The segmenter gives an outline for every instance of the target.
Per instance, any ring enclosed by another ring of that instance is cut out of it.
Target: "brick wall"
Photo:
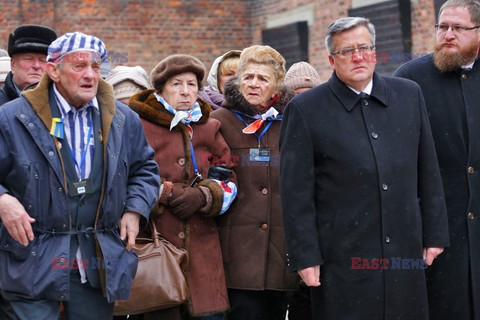
[[[25,23],[43,24],[55,29],[59,35],[72,31],[79,31],[97,36],[105,42],[110,52],[127,54],[128,60],[125,64],[130,66],[141,65],[149,72],[160,60],[173,53],[183,53],[195,55],[209,68],[215,57],[231,49],[242,48],[251,44],[247,2],[234,0],[117,0],[113,1],[103,0],[0,0],[0,48],[6,48],[9,34],[17,25]]]
[[[420,54],[425,53],[431,53],[433,50],[435,38],[435,30],[434,26],[436,20],[435,15],[434,0],[418,0],[418,2],[412,4],[412,53]]]
[[[261,43],[262,33],[271,15],[289,11],[304,5],[314,4],[314,21],[309,27],[309,61],[319,72],[323,80],[328,79],[331,73],[327,52],[324,47],[325,28],[334,20],[347,15],[351,5],[352,0],[118,0],[114,1],[100,0],[0,0],[0,47],[6,48],[8,35],[15,26],[24,23],[38,23],[52,27],[60,34],[75,30],[93,34],[103,39],[111,52],[128,54],[127,66],[142,65],[148,72],[163,58],[172,53],[186,53],[195,55],[202,60],[209,69],[214,58],[230,49],[239,49],[254,44]],[[431,52],[433,48],[435,18],[433,0],[412,0],[412,49],[413,53]]]

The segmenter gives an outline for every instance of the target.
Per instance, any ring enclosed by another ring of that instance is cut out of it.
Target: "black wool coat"
[[[446,320],[455,319],[480,319],[480,170],[480,119],[480,62],[478,57],[472,70],[460,70],[453,72],[442,73],[434,66],[432,54],[410,62],[402,66],[395,72],[395,76],[411,79],[419,84],[423,93],[430,121],[445,192],[451,245],[427,273],[429,303],[432,319]]]
[[[0,106],[19,97],[19,95],[16,90],[15,87],[13,80],[13,76],[12,72],[9,72],[2,87],[0,87]]]
[[[421,263],[423,247],[444,247],[448,245],[447,218],[441,179],[427,115],[420,88],[411,81],[374,75],[372,94],[363,99],[342,83],[334,73],[328,82],[295,97],[288,105],[284,113],[280,137],[281,158],[280,162],[281,196],[284,214],[290,269],[297,270],[321,264],[321,286],[312,289],[314,319],[397,319],[428,319],[427,297],[424,268]]]

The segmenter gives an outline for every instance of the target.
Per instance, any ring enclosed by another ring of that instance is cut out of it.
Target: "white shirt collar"
[[[475,59],[473,62],[468,65],[462,66],[462,69],[473,69],[473,66],[475,62]]]
[[[369,95],[371,94],[373,86],[373,78],[372,78],[366,87],[363,91],[365,93]],[[357,94],[357,95],[361,93],[361,92],[355,89],[354,88],[347,85],[348,87],[349,88]]]
[[[72,107],[66,100],[58,90],[55,83],[54,83],[53,87],[54,93],[57,98],[60,105],[59,107],[63,110],[63,114],[64,116],[69,113],[68,112],[72,110]],[[98,110],[99,110],[98,102],[96,97],[94,97],[91,101],[84,105],[81,109],[87,106],[92,106]]]

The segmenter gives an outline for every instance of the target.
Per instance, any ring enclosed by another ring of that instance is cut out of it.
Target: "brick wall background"
[[[96,35],[104,40],[110,52],[127,54],[128,61],[118,61],[130,66],[141,65],[149,72],[163,58],[172,53],[185,53],[194,55],[203,61],[208,70],[216,57],[231,49],[240,49],[253,44],[261,43],[261,35],[270,15],[288,11],[300,6],[314,4],[314,18],[313,25],[309,26],[309,61],[319,72],[323,80],[327,80],[331,73],[324,44],[325,29],[333,20],[346,15],[351,7],[351,0],[114,0],[0,0],[0,48],[6,48],[8,35],[17,25],[30,23],[43,24],[52,27],[60,34],[71,31],[79,31]],[[412,0],[412,52],[432,52],[433,46],[435,17],[434,16],[434,0]]]
[[[250,25],[247,2],[234,0],[118,0],[113,1],[101,0],[0,0],[0,48],[6,48],[9,34],[17,25],[27,23],[42,24],[54,28],[59,35],[72,31],[79,31],[89,34],[93,34],[102,39],[110,52],[128,54],[128,60],[125,64],[130,66],[141,65],[149,72],[160,60],[173,53],[183,53],[195,55],[209,68],[215,57],[231,49],[242,48],[251,44]]]

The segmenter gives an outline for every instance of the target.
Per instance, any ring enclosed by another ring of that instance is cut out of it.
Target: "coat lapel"
[[[338,78],[335,72],[333,72],[332,77],[328,80],[328,84],[333,93],[343,106],[349,113],[355,106],[361,98],[360,96],[353,91]],[[382,105],[387,106],[388,102],[387,95],[387,89],[384,80],[374,72],[373,77],[373,86],[372,91],[370,97],[374,98],[379,101]]]

